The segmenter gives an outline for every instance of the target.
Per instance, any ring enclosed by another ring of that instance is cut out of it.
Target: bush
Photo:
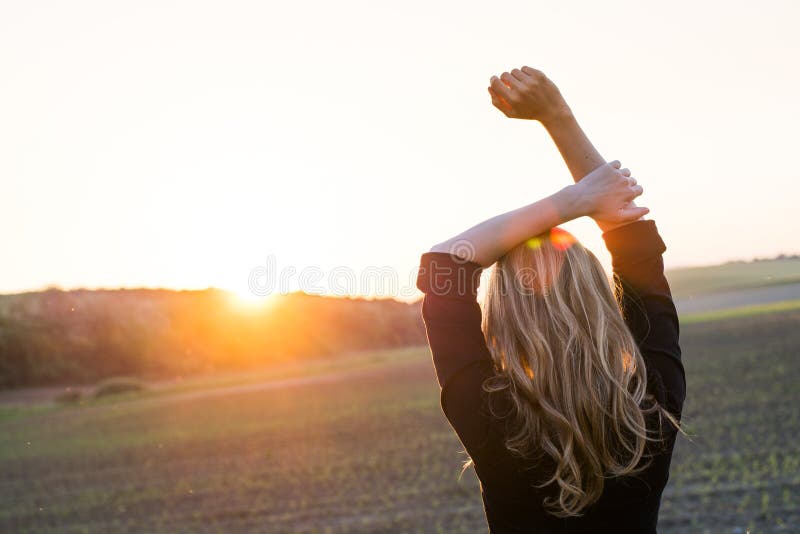
[[[142,382],[134,378],[122,377],[117,378],[111,378],[103,381],[96,386],[93,395],[96,398],[112,395],[144,391],[145,387]]]

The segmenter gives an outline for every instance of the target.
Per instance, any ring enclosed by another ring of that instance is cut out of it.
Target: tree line
[[[220,290],[184,291],[138,289],[50,291],[0,296],[0,388],[89,383],[112,376],[126,375],[151,378],[183,376],[195,373],[256,367],[299,358],[333,356],[346,351],[394,347],[426,342],[419,311],[419,303],[405,303],[387,299],[337,298],[297,293],[277,296],[260,307],[241,306],[229,293]]]

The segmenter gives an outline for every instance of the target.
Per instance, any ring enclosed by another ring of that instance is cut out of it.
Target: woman
[[[618,162],[606,163],[585,136],[555,85],[540,72],[525,66],[492,78],[489,90],[494,105],[509,117],[540,121],[550,133],[577,182],[537,202],[480,223],[423,254],[417,284],[425,294],[422,311],[441,389],[441,407],[466,449],[479,477],[489,529],[494,532],[655,532],[661,495],[665,486],[685,395],[685,378],[678,341],[679,323],[663,268],[664,244],[653,221],[642,219],[649,210],[632,202],[643,190]],[[612,257],[616,297],[597,258],[558,225],[583,215],[595,218]],[[481,270],[494,264],[482,312],[476,300]]]

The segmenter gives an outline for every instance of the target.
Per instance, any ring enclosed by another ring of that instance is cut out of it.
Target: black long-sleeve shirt
[[[665,419],[662,425],[664,440],[661,444],[648,444],[646,454],[653,456],[651,466],[640,475],[607,479],[602,497],[577,518],[557,518],[543,508],[543,498],[558,495],[554,484],[542,489],[533,487],[552,476],[555,466],[546,454],[534,462],[512,454],[505,446],[505,424],[495,403],[483,389],[483,382],[496,373],[481,328],[481,311],[476,298],[482,266],[445,253],[428,252],[422,255],[417,287],[425,294],[422,310],[441,392],[441,408],[472,459],[480,482],[484,507],[490,532],[655,532],[662,493],[666,484],[677,431]],[[617,294],[625,320],[642,352],[648,375],[647,388],[670,413],[680,418],[685,397],[685,374],[681,359],[678,317],[664,273],[662,255],[666,248],[652,220],[635,222],[604,233],[603,238],[611,254]]]

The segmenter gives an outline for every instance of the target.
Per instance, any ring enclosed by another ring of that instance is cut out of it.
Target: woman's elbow
[[[451,250],[451,246],[449,242],[450,241],[446,241],[441,243],[436,244],[431,247],[428,252],[435,253],[449,253]]]

